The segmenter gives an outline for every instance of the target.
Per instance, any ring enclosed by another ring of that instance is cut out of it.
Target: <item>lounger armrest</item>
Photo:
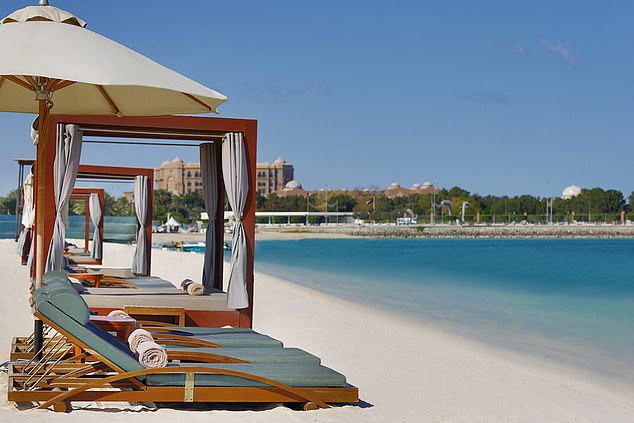
[[[92,282],[95,287],[100,287],[101,280],[103,279],[104,275],[105,274],[99,273],[71,273],[67,275],[76,279],[81,280]]]
[[[251,362],[232,357],[209,353],[193,351],[188,351],[168,350],[168,359],[171,361],[178,360],[182,362],[197,363],[225,363],[248,364]]]

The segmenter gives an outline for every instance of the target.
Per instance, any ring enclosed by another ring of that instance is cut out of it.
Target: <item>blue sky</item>
[[[629,193],[634,191],[634,176],[631,171],[634,146],[634,3],[625,1],[605,2],[551,1],[519,2],[492,1],[402,2],[289,0],[285,1],[88,1],[51,0],[52,5],[71,11],[87,21],[90,29],[113,39],[230,97],[221,108],[222,116],[255,118],[259,120],[258,160],[271,161],[280,155],[295,165],[297,179],[307,188],[374,186],[384,187],[395,181],[405,186],[428,180],[447,188],[456,185],[477,193],[556,195],[567,185],[613,188]],[[0,156],[0,194],[14,188],[18,174],[11,158],[35,156],[27,135],[31,116],[0,113],[3,147]],[[177,155],[197,162],[196,149],[133,147],[115,148],[86,145],[82,154],[83,163],[152,166]],[[0,2],[0,15],[5,15],[36,0]]]

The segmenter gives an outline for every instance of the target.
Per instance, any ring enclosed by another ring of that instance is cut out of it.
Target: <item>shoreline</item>
[[[295,236],[344,238],[354,237],[377,238],[572,238],[634,238],[634,225],[610,225],[606,224],[588,225],[517,225],[488,226],[484,225],[430,225],[408,226],[383,225],[365,226],[342,226],[290,227],[258,227],[255,234],[262,239],[267,239],[273,235],[279,237],[287,236],[291,239]]]
[[[413,317],[341,298],[260,272],[256,272],[257,283],[256,294],[260,293],[261,282],[287,293],[286,298],[311,297],[317,302],[330,304],[327,309],[332,330],[367,345],[375,340],[390,351],[381,354],[396,359],[396,351],[402,344],[401,336],[407,337],[410,350],[402,358],[404,362],[403,377],[425,379],[431,374],[435,375],[434,380],[442,386],[449,382],[445,378],[462,385],[458,390],[463,396],[462,401],[469,402],[477,389],[483,389],[491,396],[502,395],[506,400],[513,399],[519,401],[522,396],[540,395],[529,386],[536,383],[546,390],[554,389],[553,395],[568,390],[586,394],[591,392],[607,401],[614,395],[613,399],[627,405],[634,414],[634,407],[629,406],[634,398],[634,387],[605,376],[570,365],[555,362],[551,359],[532,354],[515,351],[456,334],[432,322],[422,321]],[[256,309],[256,328],[281,338],[304,343],[300,345],[304,348],[308,340],[302,330],[292,326],[277,326],[277,318],[270,322],[271,316],[258,314]],[[480,407],[489,402],[485,401],[481,404],[470,403],[473,420],[467,417],[466,421],[476,421],[478,413],[483,421],[500,421],[493,416],[505,406],[496,406],[483,413]],[[370,317],[364,321],[354,320],[349,322],[350,328],[336,328],[342,309],[350,310],[350,315]],[[325,361],[329,359],[330,348],[324,348],[317,339],[310,343],[310,350],[321,356]],[[350,377],[352,383],[355,372],[346,373],[345,366],[353,367],[353,357],[343,356],[340,370]],[[364,395],[364,385],[359,383],[363,401],[374,399],[372,394]],[[540,421],[557,421],[553,414],[545,414]],[[593,421],[588,414],[578,414],[579,421]],[[501,421],[526,421],[506,415]],[[425,397],[424,392],[409,399],[413,401]],[[440,366],[439,370],[424,366],[434,360],[432,366]],[[401,361],[395,360],[391,367],[393,372]],[[516,398],[512,398],[515,388],[521,392]],[[439,419],[447,418],[452,422],[454,417],[438,415]],[[446,366],[446,359],[457,367]],[[495,371],[503,371],[507,376],[499,375]],[[470,386],[474,392],[464,393]],[[434,388],[426,386],[420,388],[424,390]],[[561,421],[572,421],[562,416]],[[338,347],[344,351],[351,349],[345,347]],[[495,369],[490,375],[486,369]],[[461,374],[457,380],[452,378],[457,374]],[[396,327],[398,334],[392,332]],[[603,421],[613,421],[607,418]]]
[[[432,331],[465,342],[482,349],[496,352],[496,354],[517,358],[521,361],[528,361],[534,364],[549,366],[560,372],[595,383],[599,380],[606,386],[621,390],[629,390],[634,396],[634,380],[618,377],[624,369],[622,364],[604,362],[600,365],[593,363],[583,366],[590,357],[599,357],[602,353],[592,344],[577,345],[569,344],[538,332],[527,332],[510,334],[493,327],[489,328],[491,332],[485,338],[469,332],[469,326],[464,322],[437,320],[421,314],[413,314],[381,304],[347,298],[339,295],[319,291],[314,288],[292,280],[279,277],[263,271],[255,271],[257,278],[273,279],[278,283],[290,285],[306,292],[306,295],[318,295],[323,297],[324,301],[336,301],[353,308],[357,308],[367,314],[379,314],[382,320],[389,318],[417,326],[426,331]],[[574,350],[575,346],[580,350]]]
[[[188,412],[182,409],[154,408],[139,405],[95,403],[80,405],[64,418],[70,422],[95,423],[106,417],[113,422],[125,422],[141,413],[159,423],[184,418],[192,422],[257,420],[266,423],[281,421],[422,422],[536,422],[540,421],[585,422],[607,421],[614,422],[634,422],[634,387],[619,385],[539,357],[527,356],[461,337],[441,328],[363,304],[353,302],[256,271],[254,329],[281,340],[288,346],[299,347],[321,357],[324,364],[346,375],[349,382],[359,387],[363,406],[345,406],[313,412],[297,412],[281,407],[256,411],[228,411],[212,407],[212,411],[201,412],[205,407]],[[0,359],[7,360],[10,337],[28,334],[32,328],[26,283],[27,273],[14,253],[14,241],[0,241],[0,262],[4,271],[0,279],[5,292],[0,304],[11,319],[0,320]],[[188,277],[199,279],[204,255],[153,249],[153,274],[175,281]],[[56,415],[40,410],[19,411],[6,401],[6,375],[2,375],[0,387],[0,420],[13,421],[23,416],[30,421],[47,421]],[[128,265],[134,251],[133,246],[105,243],[105,266],[123,266]]]
[[[624,239],[634,239],[634,225],[606,225],[518,225],[496,226],[445,225],[425,226],[396,226],[392,225],[358,226],[289,226],[270,227],[260,226],[256,227],[256,241],[279,241],[308,239],[393,238],[466,239],[611,239],[619,238]],[[205,236],[201,233],[153,233],[153,243],[178,242],[204,242]],[[232,236],[225,234],[225,241],[230,241]]]

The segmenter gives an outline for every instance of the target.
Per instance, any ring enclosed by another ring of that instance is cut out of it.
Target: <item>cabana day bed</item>
[[[50,128],[58,129],[48,131],[47,142],[47,166],[44,180],[43,203],[52,205],[45,217],[42,229],[44,245],[49,245],[58,235],[52,236],[55,225],[56,201],[53,195],[53,165],[55,154],[69,154],[64,148],[79,151],[84,138],[90,143],[89,137],[99,137],[100,142],[122,144],[116,138],[126,138],[125,144],[131,143],[159,145],[168,145],[177,139],[183,145],[192,146],[200,149],[204,194],[207,212],[211,218],[207,232],[205,260],[202,282],[209,292],[220,292],[211,296],[207,304],[186,308],[187,320],[189,325],[251,327],[253,298],[253,255],[255,224],[255,171],[257,124],[252,120],[181,116],[168,116],[159,118],[61,115],[50,115]],[[141,246],[134,258],[138,265],[132,272],[148,275],[151,268],[151,221],[147,218],[152,202],[152,185],[145,183],[140,191],[144,199],[140,204],[147,204],[138,220],[147,229],[139,232],[136,243]],[[224,203],[226,191],[238,221],[234,237],[231,268],[227,291],[223,291],[223,227],[224,209],[218,206]],[[124,305],[135,305],[128,303],[88,304],[101,315]],[[53,250],[53,257],[49,254],[48,261],[53,264],[47,269],[60,270],[61,262]],[[61,133],[70,141],[63,145],[57,141]],[[215,298],[219,296],[226,300],[222,306]],[[137,272],[140,266],[146,272]],[[186,301],[202,302],[191,298]],[[110,295],[107,301],[113,301]],[[113,141],[102,141],[109,138]]]
[[[103,211],[105,207],[105,197],[103,189],[95,188],[73,188],[70,198],[71,201],[82,201],[85,205],[84,242],[84,248],[66,247],[64,256],[70,261],[77,264],[83,264],[102,265],[103,237],[103,224],[104,220]],[[95,228],[93,235],[93,239],[92,248],[90,248],[90,227],[91,219]]]

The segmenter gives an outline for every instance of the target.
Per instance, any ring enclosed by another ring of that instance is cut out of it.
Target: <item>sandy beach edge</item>
[[[240,421],[246,417],[251,421],[404,421],[457,422],[468,421],[533,422],[542,421],[611,422],[634,422],[634,391],[631,387],[609,384],[555,364],[519,355],[455,336],[418,322],[338,298],[257,272],[255,300],[255,329],[282,340],[288,346],[297,346],[320,356],[325,364],[345,374],[349,382],[359,387],[364,402],[362,407],[348,406],[308,413],[293,412],[284,408],[259,411],[240,411],[186,412],[181,410],[120,406],[130,411],[110,413],[121,409],[117,406],[100,404],[87,405],[64,417],[69,421],[95,422],[105,416],[114,421],[129,421],[131,411],[139,421],[163,421],[185,417],[191,421]],[[12,318],[0,320],[1,359],[6,360],[11,336],[28,334],[32,328],[25,287],[26,270],[18,264],[13,241],[0,241],[1,279],[5,292],[0,305]],[[154,274],[168,278],[199,275],[203,255],[154,250]],[[19,412],[6,401],[6,374],[2,379],[0,398],[0,421],[14,421],[23,416],[30,422],[56,417],[53,413],[32,410]],[[132,246],[106,244],[107,265],[122,266],[128,262],[132,253]]]

